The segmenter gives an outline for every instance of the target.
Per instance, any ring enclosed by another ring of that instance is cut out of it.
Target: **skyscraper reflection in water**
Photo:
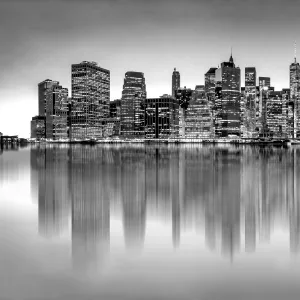
[[[233,146],[177,145],[144,146],[136,145],[123,146],[104,145],[95,147],[77,146],[33,147],[31,150],[32,184],[38,192],[39,234],[48,237],[57,237],[68,228],[68,221],[71,215],[72,260],[74,268],[81,270],[100,269],[107,261],[110,248],[110,216],[121,221],[123,238],[128,252],[139,253],[143,250],[148,233],[147,224],[158,222],[168,225],[171,245],[179,251],[184,244],[186,234],[194,230],[200,234],[204,231],[206,248],[222,255],[232,261],[242,251],[254,253],[261,243],[269,243],[272,239],[275,226],[283,225],[289,229],[290,251],[297,254],[300,249],[300,213],[298,181],[300,170],[298,163],[300,156],[300,148],[240,147]]]

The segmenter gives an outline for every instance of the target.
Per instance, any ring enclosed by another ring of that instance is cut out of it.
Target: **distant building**
[[[101,138],[103,135],[103,129],[105,125],[106,119],[109,115],[110,87],[110,71],[99,66],[94,62],[83,61],[82,63],[72,65],[72,95],[71,122],[71,127],[70,134],[71,138],[83,139],[96,138]]]
[[[231,56],[228,62],[222,62],[221,67],[216,70],[215,81],[216,81],[215,94],[215,133],[217,137],[239,137],[240,135],[240,90],[240,68],[236,67],[235,66],[232,56]]]
[[[68,138],[68,117],[69,113],[68,100],[68,89],[61,86],[53,86],[52,88],[47,90],[46,95],[47,102],[46,119],[46,138],[55,140]]]
[[[177,69],[175,67],[172,75],[172,96],[175,97],[175,93],[176,91],[180,86],[180,75],[179,71],[175,70]]]
[[[146,86],[145,82],[144,73],[140,72],[128,71],[130,72],[126,72],[123,87],[121,102],[121,135],[129,137],[144,137],[144,108],[146,96]]]
[[[172,97],[163,97],[159,98],[149,98],[145,100],[145,138],[162,138],[177,137],[179,128],[179,121],[178,117],[179,109],[178,101]]]
[[[31,123],[31,138],[33,138],[39,140],[46,137],[45,125],[46,117],[44,116],[36,116],[32,118]]]
[[[47,90],[53,88],[51,87],[58,86],[60,82],[47,79],[38,84],[38,112],[39,116],[46,116],[46,110],[47,106],[46,99],[46,94]]]
[[[256,69],[253,67],[245,67],[245,87],[244,92],[242,91],[243,104],[242,109],[242,119],[243,133],[243,137],[255,137],[257,132],[256,131],[256,105],[257,101],[256,99],[257,95],[256,88]]]
[[[281,91],[271,91],[268,96],[267,102],[267,106],[266,123],[271,136],[274,138],[286,138],[287,136],[287,117],[286,113],[287,111],[286,107],[287,105],[286,100],[283,96],[283,92]]]
[[[190,100],[191,100],[193,91],[189,88],[183,87],[185,88],[178,88],[175,92],[175,99],[178,101],[179,105],[179,136],[184,137],[185,137],[185,127],[186,109],[188,108]]]
[[[213,137],[213,127],[212,112],[209,105],[209,102],[206,96],[205,89],[204,85],[197,85],[193,92],[192,97],[186,110],[185,117],[185,138],[206,138]]]
[[[300,136],[300,66],[296,59],[295,55],[294,61],[290,66],[290,99],[293,103],[294,111],[294,130],[293,137],[295,138]]]

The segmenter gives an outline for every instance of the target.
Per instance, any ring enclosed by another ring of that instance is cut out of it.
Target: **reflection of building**
[[[172,96],[175,97],[175,93],[176,91],[180,86],[180,74],[178,70],[177,72],[175,67],[172,75]]]
[[[211,111],[208,100],[205,93],[204,86],[198,85],[200,86],[196,86],[195,90],[193,91],[192,98],[186,110],[185,119],[185,137],[190,138],[207,138],[213,136],[213,132],[212,116]]]
[[[177,101],[173,97],[167,98],[165,97],[161,98],[147,98],[145,101],[145,138],[161,138],[176,137],[178,134],[178,120],[179,106]]]
[[[109,251],[110,231],[110,206],[108,190],[108,182],[106,162],[102,160],[100,153],[98,153],[96,148],[91,148],[79,147],[77,148],[71,148],[69,152],[70,163],[69,167],[70,175],[70,184],[72,204],[72,255],[74,268],[79,270],[96,269],[98,264],[102,264]]]
[[[121,134],[125,136],[138,137],[142,137],[144,134],[144,107],[146,96],[146,86],[145,81],[144,74],[140,72],[126,72],[123,87],[121,103]]]
[[[105,124],[105,121],[109,114],[110,88],[110,71],[100,67],[94,62],[83,61],[82,63],[72,65],[72,97],[71,120],[71,138],[85,139],[88,138],[100,138],[103,134],[103,128]]]
[[[55,86],[52,88],[47,90],[46,95],[47,102],[46,115],[46,138],[53,139],[53,140],[64,139],[68,138],[68,115],[69,111],[68,100],[68,89],[64,88],[60,86]]]
[[[31,138],[34,138],[39,140],[46,137],[45,130],[45,121],[46,117],[44,116],[34,116],[36,117],[32,117],[31,124]]]
[[[215,132],[218,137],[236,137],[240,136],[240,68],[236,67],[235,66],[232,56],[231,56],[228,62],[222,62],[221,67],[216,70],[215,75],[216,86],[215,89],[215,108],[216,112],[215,119]]]

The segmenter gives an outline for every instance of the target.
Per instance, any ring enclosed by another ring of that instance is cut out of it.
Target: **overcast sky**
[[[30,136],[30,120],[38,111],[37,84],[47,78],[59,81],[64,87],[71,88],[71,64],[87,60],[96,61],[102,67],[111,70],[111,100],[121,97],[122,85],[125,72],[130,70],[144,72],[148,97],[156,97],[166,93],[171,93],[171,77],[174,66],[181,72],[181,85],[193,88],[198,84],[204,84],[204,74],[209,68],[229,59],[231,46],[235,63],[242,69],[242,81],[245,66],[256,66],[258,76],[271,76],[271,85],[278,89],[289,87],[289,64],[293,61],[295,40],[300,41],[300,0],[294,0],[146,0],[0,0],[0,132],[26,137]]]

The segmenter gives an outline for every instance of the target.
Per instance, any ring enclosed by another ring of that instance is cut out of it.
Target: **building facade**
[[[296,138],[300,136],[300,84],[300,66],[295,57],[293,63],[291,64],[289,69],[290,73],[290,100],[293,104],[294,110],[293,109],[294,127],[294,131],[292,137]]]
[[[236,67],[235,66],[232,56],[231,56],[228,62],[222,62],[221,67],[216,70],[215,80],[216,84],[215,91],[215,133],[217,137],[240,137],[240,126],[241,120],[240,115],[241,111],[240,102],[240,68]]]
[[[179,71],[175,70],[177,69],[175,67],[172,75],[172,96],[175,97],[175,93],[176,91],[180,86],[180,75]]]
[[[99,66],[94,62],[83,61],[82,63],[72,65],[72,101],[70,125],[71,125],[70,136],[73,139],[90,139],[92,138],[97,139],[103,137],[103,130],[105,125],[106,119],[109,115],[110,87],[110,71]]]
[[[131,71],[127,72],[126,71],[123,87],[121,102],[121,135],[129,137],[144,137],[144,108],[146,96],[146,86],[145,82],[144,73]]]
[[[50,89],[55,86],[59,86],[59,82],[48,79],[46,79],[38,84],[38,112],[39,116],[46,116],[47,103],[46,100],[46,93],[48,89]]]
[[[150,98],[146,99],[145,104],[145,138],[174,138],[178,136],[179,126],[179,120],[178,116],[179,112],[179,105],[177,100],[172,97],[163,97],[159,98]]]
[[[46,95],[47,104],[46,115],[46,138],[56,140],[63,139],[67,139],[69,135],[68,134],[68,118],[69,114],[68,97],[68,89],[61,86],[53,86],[52,88],[47,90]]]
[[[34,116],[36,117],[32,117],[31,124],[31,138],[37,139],[38,140],[42,139],[46,137],[45,125],[46,117],[44,116]]]
[[[213,131],[213,126],[212,111],[211,111],[208,98],[206,97],[205,88],[203,85],[197,85],[194,90],[192,94],[192,98],[186,110],[185,117],[185,138],[208,138],[213,137],[214,132]]]

